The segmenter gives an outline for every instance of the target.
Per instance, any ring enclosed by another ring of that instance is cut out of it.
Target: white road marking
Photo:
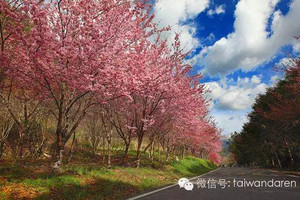
[[[169,188],[176,186],[178,186],[177,182],[176,184],[175,184],[161,188],[147,193],[139,195],[139,196],[134,197],[127,199],[129,200],[133,200],[141,198],[147,196],[151,194],[158,193],[156,192],[162,191]],[[217,168],[217,169],[211,171],[207,173],[203,174],[199,176],[194,177],[188,180],[193,180],[199,178],[203,176],[211,173],[216,171],[220,169],[221,168]]]
[[[274,173],[280,174],[281,173],[287,176],[296,178],[300,178],[300,176],[293,175],[284,173],[279,171],[272,170],[268,170]],[[274,176],[279,176],[277,175],[276,175]]]
[[[293,175],[288,175],[288,176],[296,178],[300,178],[299,176]]]

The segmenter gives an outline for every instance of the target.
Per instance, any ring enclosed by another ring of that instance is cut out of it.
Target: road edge
[[[149,195],[162,191],[166,189],[168,189],[172,187],[179,185],[177,183],[172,185],[171,185],[160,188],[146,193],[133,197],[126,199],[129,200],[135,200]],[[220,169],[220,167],[218,168],[213,170],[198,176],[193,177],[188,180],[193,180],[199,178],[203,176],[211,173],[216,171]]]
[[[271,169],[267,169],[270,171],[274,173],[281,174],[283,174],[287,176],[296,178],[300,178],[300,175],[296,175],[290,174],[282,171]]]

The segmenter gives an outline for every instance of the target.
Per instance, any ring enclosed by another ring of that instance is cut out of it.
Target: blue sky
[[[247,120],[246,114],[251,111],[251,106],[258,94],[264,93],[268,87],[273,86],[283,74],[274,70],[274,66],[290,63],[288,57],[295,57],[299,55],[300,49],[300,42],[292,37],[296,35],[300,35],[300,0],[158,0],[155,4],[154,11],[156,15],[156,19],[161,27],[169,25],[172,27],[171,33],[166,35],[171,41],[176,31],[181,34],[180,38],[182,43],[187,51],[193,49],[186,61],[194,67],[192,73],[202,73],[204,77],[201,82],[212,92],[206,98],[212,99],[211,106],[211,112],[215,119],[219,127],[223,129],[223,135],[228,135],[234,131],[240,131],[243,125]]]

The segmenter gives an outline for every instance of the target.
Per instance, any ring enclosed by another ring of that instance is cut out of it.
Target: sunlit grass
[[[175,161],[170,164],[166,164],[159,168],[154,168],[150,166],[138,168],[115,166],[108,170],[105,166],[101,166],[96,164],[70,164],[63,167],[59,173],[49,172],[34,172],[27,169],[16,166],[0,167],[0,177],[4,177],[5,181],[0,181],[0,185],[3,189],[0,192],[0,199],[34,198],[39,199],[100,199],[104,198],[111,199],[123,199],[137,193],[170,184],[176,183],[179,178],[195,176],[209,171],[216,168],[210,161],[192,157],[188,157],[180,161]]]
[[[211,161],[197,158],[193,157],[187,157],[186,159],[179,161],[175,161],[171,164],[175,170],[184,175],[189,176],[199,175],[207,172],[216,168],[216,167]]]

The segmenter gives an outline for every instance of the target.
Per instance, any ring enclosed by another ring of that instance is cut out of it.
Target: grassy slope
[[[187,157],[187,158],[181,161],[174,161],[172,164],[172,165],[175,170],[183,175],[187,176],[191,176],[200,175],[209,171],[216,168],[214,164],[211,162],[207,160],[191,157]]]
[[[150,167],[143,167],[139,169],[126,167],[117,167],[107,170],[103,167],[94,164],[82,165],[75,164],[65,166],[62,172],[58,174],[35,170],[29,170],[23,167],[18,166],[0,167],[0,199],[26,199],[30,198],[43,199],[123,199],[136,193],[170,184],[176,183],[179,178],[199,175],[209,171],[216,167],[209,161],[191,157],[180,161],[176,161],[159,169],[154,169]]]

